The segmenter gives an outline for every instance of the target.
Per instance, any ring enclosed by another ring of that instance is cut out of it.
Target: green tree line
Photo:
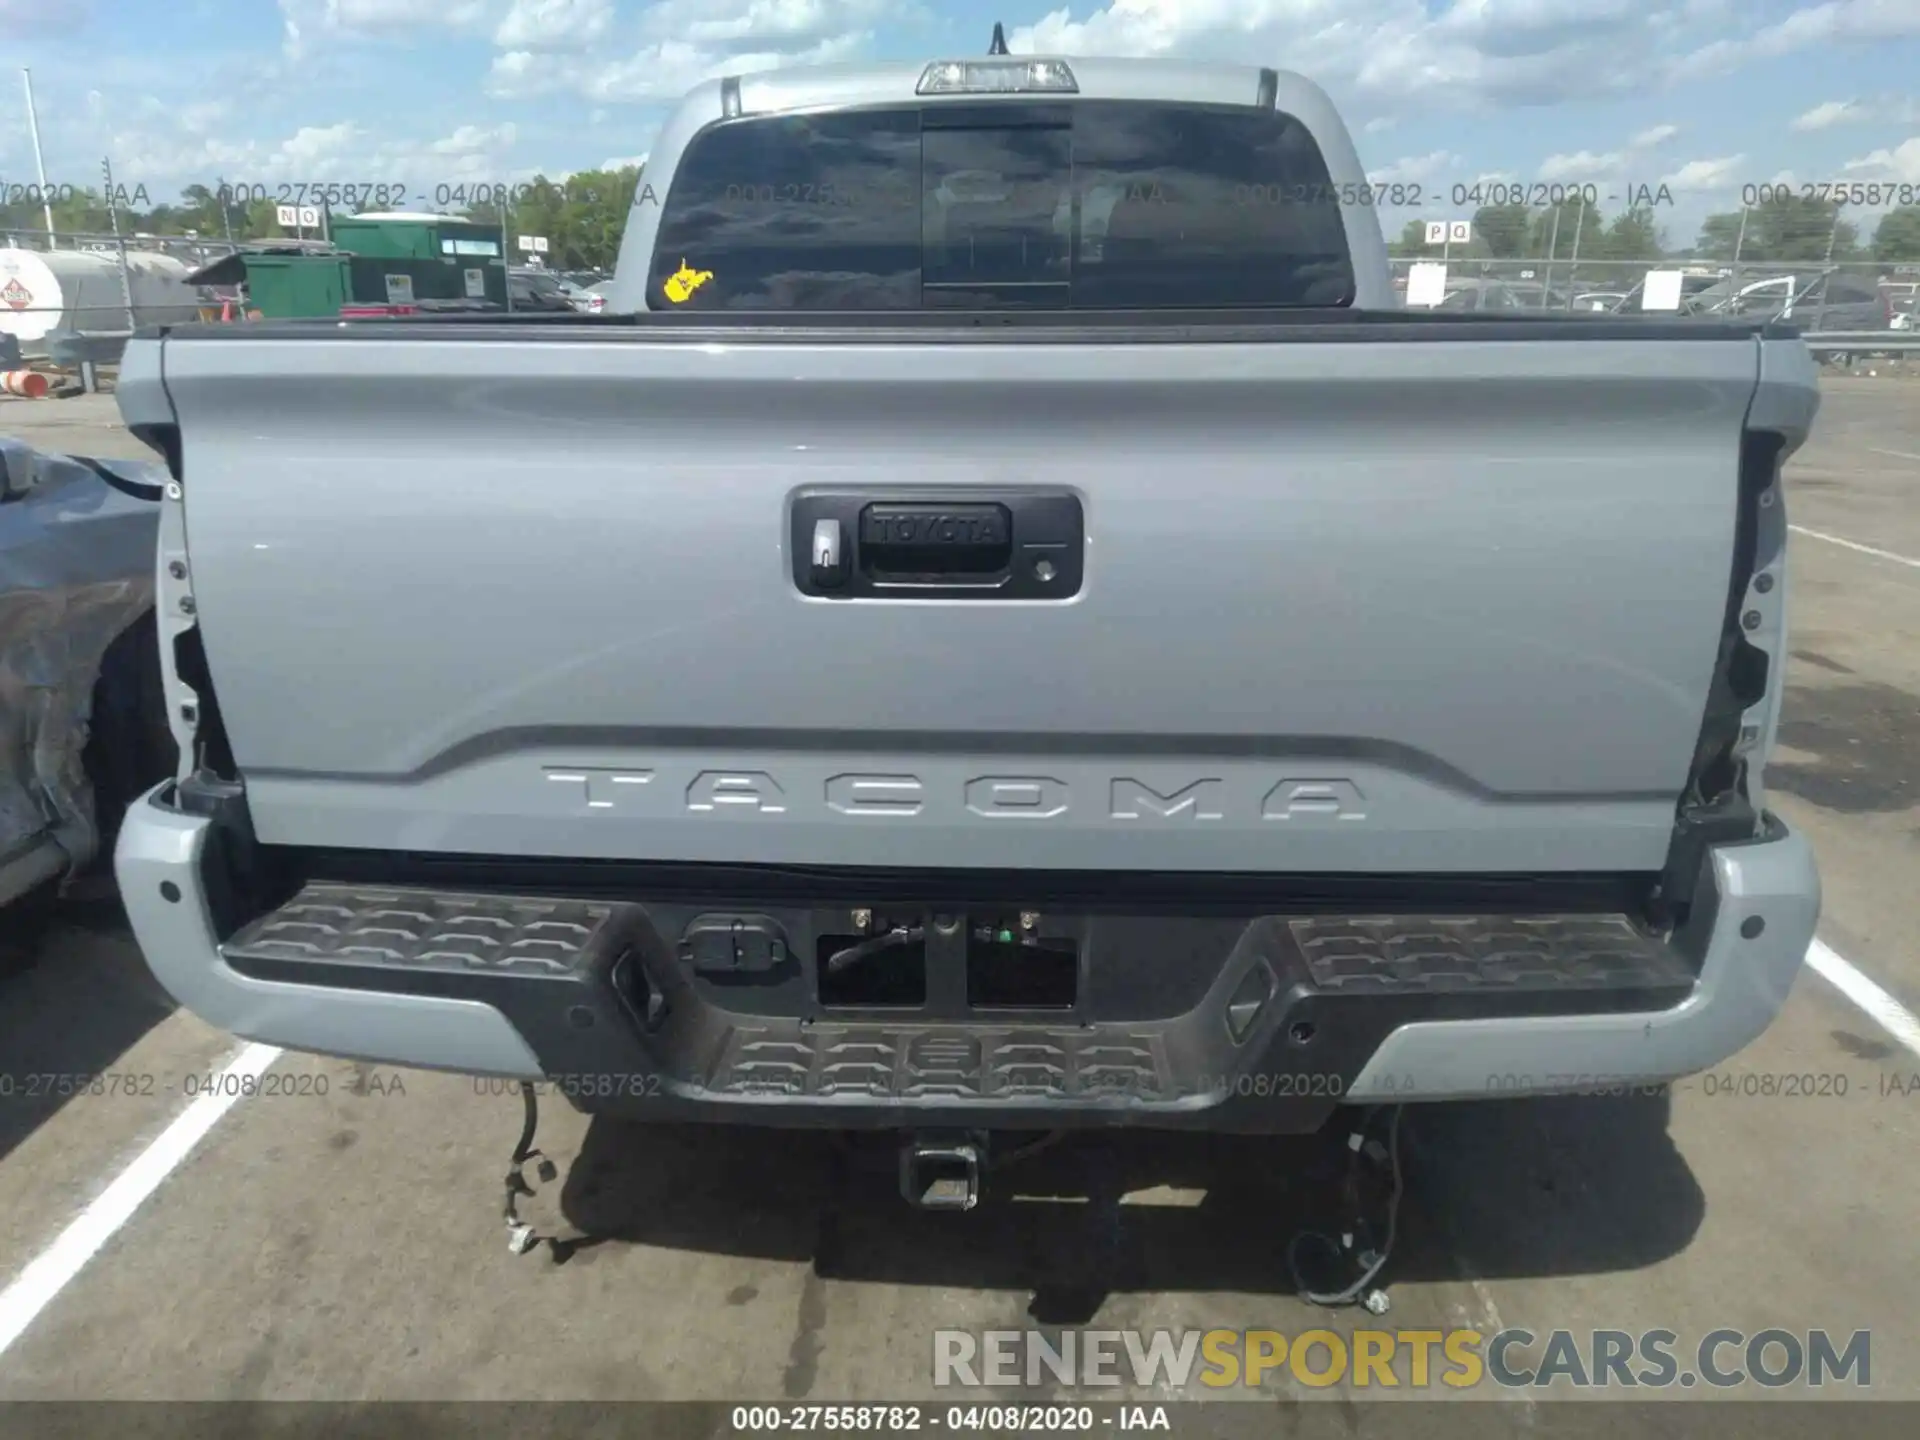
[[[499,197],[448,208],[450,213],[504,228],[510,248],[518,235],[544,235],[550,241],[545,263],[559,269],[612,268],[639,178],[638,167],[578,172],[558,181],[540,175],[530,182],[508,186],[455,187]],[[276,218],[277,198],[239,200],[198,183],[184,188],[176,202],[153,204],[143,188],[117,187],[110,198],[103,189],[61,190],[51,205],[54,230],[64,234],[109,235],[116,217],[121,235],[193,236],[212,241],[258,241],[286,237]],[[44,233],[45,219],[39,200],[30,196],[0,205],[0,236]],[[349,214],[359,207],[335,206],[334,213]]]
[[[1865,240],[1859,225],[1842,217],[1838,204],[1817,198],[1786,194],[1771,197],[1743,211],[1708,216],[1691,246],[1672,247],[1650,207],[1631,208],[1609,216],[1576,200],[1545,208],[1511,205],[1483,206],[1473,214],[1473,239],[1468,245],[1451,247],[1448,253],[1461,259],[1565,259],[1577,253],[1580,259],[1599,261],[1655,261],[1668,258],[1730,261],[1781,263],[1836,261],[1920,262],[1920,205],[1886,211]],[[1410,221],[1389,248],[1396,257],[1430,256],[1439,248],[1425,244],[1423,221]]]

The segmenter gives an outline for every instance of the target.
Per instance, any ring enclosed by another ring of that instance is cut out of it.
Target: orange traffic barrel
[[[40,372],[24,369],[0,373],[0,391],[29,398],[44,398],[50,389],[48,378]]]

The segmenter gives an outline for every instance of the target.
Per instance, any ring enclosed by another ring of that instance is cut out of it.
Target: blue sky
[[[1702,214],[1738,206],[1741,186],[1772,181],[1920,180],[1920,0],[1072,0],[1067,6],[1001,0],[185,0],[0,0],[0,31],[10,65],[32,66],[50,182],[88,184],[111,154],[118,179],[165,199],[188,183],[308,181],[406,184],[416,203],[444,185],[562,173],[642,155],[672,98],[705,76],[811,61],[977,54],[1000,19],[1018,52],[1203,56],[1296,69],[1324,84],[1343,107],[1374,177],[1418,181],[1440,197],[1422,216],[1450,214],[1450,189],[1492,176],[1521,181],[1670,184],[1675,203],[1660,216],[1671,240],[1688,241]],[[0,184],[34,179],[19,78],[0,75]]]

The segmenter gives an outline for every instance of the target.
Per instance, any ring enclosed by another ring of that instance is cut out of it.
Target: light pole
[[[110,158],[103,157],[102,170],[111,225],[119,266],[120,281],[127,325],[130,333],[138,327],[130,281],[129,262],[126,245],[120,234],[117,210],[117,194],[114,188]]]
[[[1576,296],[1578,261],[1586,207],[1586,202],[1582,193],[1576,217],[1576,226],[1573,238],[1570,259],[1569,288],[1569,296],[1567,304],[1567,313],[1572,314]]]
[[[22,66],[23,79],[31,140],[34,151],[43,208],[43,214],[50,250],[56,248],[53,219],[51,214],[50,197],[39,132],[30,69]]]
[[[1547,256],[1541,287],[1542,310],[1551,305],[1551,284],[1553,272],[1553,263],[1557,254],[1557,237],[1563,206],[1556,204],[1553,208]]]

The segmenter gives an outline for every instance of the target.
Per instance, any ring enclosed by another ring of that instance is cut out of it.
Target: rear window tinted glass
[[[652,308],[909,310],[946,307],[1085,309],[1338,306],[1352,303],[1353,278],[1339,202],[1313,137],[1292,116],[1240,108],[1090,101],[1068,104],[972,103],[756,118],[722,123],[695,138],[676,172],[658,231],[648,299]]]

